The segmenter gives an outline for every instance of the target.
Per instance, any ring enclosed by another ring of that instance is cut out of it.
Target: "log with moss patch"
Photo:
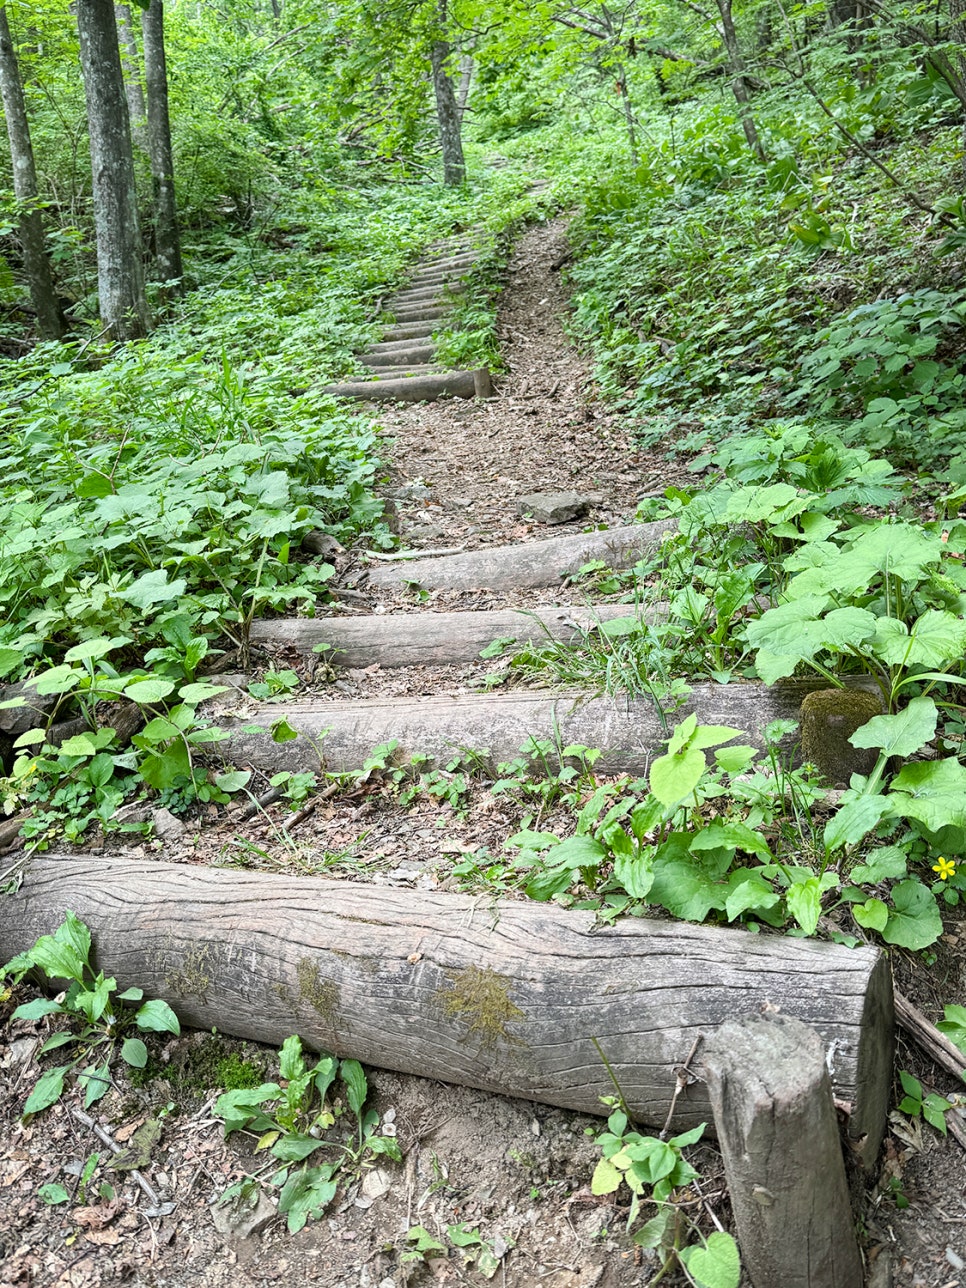
[[[825,1046],[836,1097],[851,1106],[850,1131],[864,1157],[874,1157],[884,1129],[891,1078],[893,1015],[891,974],[880,950],[634,918],[602,926],[593,914],[545,905],[125,859],[34,857],[17,892],[0,900],[0,960],[7,960],[56,928],[68,907],[92,928],[97,965],[123,989],[134,985],[169,1002],[186,1025],[277,1045],[296,1031],[308,1045],[379,1066],[592,1113],[602,1113],[600,1097],[614,1094],[613,1076],[636,1119],[663,1126],[678,1077],[697,1037],[710,1035],[726,1020],[776,1007],[816,1028]],[[695,1081],[677,1099],[673,1125],[681,1130],[711,1118],[707,1088]]]

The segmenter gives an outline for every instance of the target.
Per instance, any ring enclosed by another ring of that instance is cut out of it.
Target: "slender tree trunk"
[[[10,145],[15,197],[19,207],[19,232],[25,272],[32,304],[37,316],[37,330],[43,339],[61,340],[66,329],[64,319],[58,304],[49,262],[46,252],[42,216],[37,206],[38,190],[33,150],[21,79],[5,8],[0,6],[0,89]]]
[[[432,75],[444,169],[444,185],[449,186],[461,186],[465,180],[466,174],[461,139],[461,115],[447,67],[451,54],[451,45],[441,38],[433,41],[431,51]],[[438,14],[441,32],[446,18],[446,0],[440,0]]]
[[[148,137],[152,176],[155,220],[155,248],[159,280],[167,291],[180,294],[183,274],[175,195],[173,157],[168,107],[167,75],[164,42],[164,13],[163,0],[150,0],[149,8],[142,12],[142,30],[148,100]]]
[[[114,12],[111,0],[77,0],[77,14],[91,150],[100,314],[105,331],[114,339],[123,340],[144,336],[150,328],[150,316],[146,302],[129,118],[124,89]]]
[[[121,58],[121,63],[133,142],[141,151],[146,151],[146,115],[145,100],[141,77],[139,54],[129,6],[125,3],[115,3],[114,8]]]
[[[765,164],[767,160],[752,113],[745,75],[746,69],[733,20],[731,0],[716,0],[721,20],[721,29],[733,76],[732,87],[747,142],[761,164]]]
[[[472,82],[474,71],[474,62],[472,54],[464,54],[460,61],[460,82],[457,97],[457,105],[461,121],[465,110]]]
[[[640,156],[637,138],[635,117],[625,70],[623,66],[618,65],[616,72],[616,85],[621,99],[625,120],[631,157],[635,165],[640,165]]]

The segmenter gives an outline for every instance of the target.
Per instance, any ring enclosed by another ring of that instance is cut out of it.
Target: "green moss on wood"
[[[164,978],[166,989],[177,996],[184,998],[195,996],[204,1002],[212,979],[209,972],[211,951],[208,944],[197,948],[190,949],[185,955],[179,968],[172,967],[165,971]]]
[[[882,700],[878,694],[866,690],[834,688],[815,691],[804,697],[801,709],[801,743],[803,759],[815,765],[826,780],[833,785],[847,786],[853,773],[868,775],[874,767],[879,753],[874,749],[857,749],[848,740],[863,725],[883,711]]]
[[[448,972],[449,985],[438,990],[436,996],[445,1014],[450,1017],[463,1019],[468,1023],[467,1035],[478,1034],[483,1047],[490,1048],[495,1046],[498,1040],[518,1044],[521,1040],[508,1033],[507,1024],[526,1018],[524,1012],[514,1004],[510,997],[512,980],[492,970],[471,966],[462,970]]]
[[[340,998],[340,990],[334,982],[321,978],[317,961],[309,957],[302,957],[297,961],[296,974],[299,985],[299,999],[309,1003],[326,1024],[331,1028],[335,1027]]]

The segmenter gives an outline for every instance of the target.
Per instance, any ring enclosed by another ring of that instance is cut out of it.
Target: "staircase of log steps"
[[[395,739],[400,761],[416,754],[449,761],[457,748],[487,749],[494,762],[512,758],[529,737],[601,748],[600,772],[641,774],[663,749],[668,722],[650,698],[591,697],[581,692],[520,691],[452,697],[419,695],[414,697],[285,701],[284,716],[301,737],[280,745],[251,728],[270,727],[283,711],[278,705],[247,703],[238,694],[220,703],[220,721],[233,735],[219,749],[235,762],[269,772],[318,769],[319,745],[330,773],[360,769],[375,745]],[[551,603],[537,609],[446,612],[416,611],[254,622],[250,642],[269,656],[296,652],[313,665],[319,648],[333,668],[411,667],[467,664],[496,639],[569,641],[607,620],[633,612],[627,605],[578,606]],[[480,239],[471,233],[433,244],[408,282],[386,305],[392,318],[379,341],[359,357],[371,378],[328,386],[332,394],[362,401],[417,402],[446,397],[490,397],[493,391],[489,371],[446,371],[436,362],[432,336],[446,320],[479,253]],[[426,590],[510,592],[544,590],[550,602],[562,579],[596,559],[615,569],[627,569],[655,550],[676,524],[660,521],[445,555],[413,556],[369,568],[362,587],[376,595],[415,586]],[[774,719],[797,719],[803,695],[822,683],[794,680],[767,689],[757,684],[695,684],[686,703],[675,711],[672,724],[694,711],[700,722],[739,727],[753,745],[764,747],[760,731]]]

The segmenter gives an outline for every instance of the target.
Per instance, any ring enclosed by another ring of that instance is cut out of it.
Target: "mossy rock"
[[[870,775],[878,759],[878,750],[853,747],[848,739],[862,726],[875,716],[883,714],[883,703],[880,694],[868,690],[831,688],[812,692],[803,699],[801,710],[801,743],[803,760],[813,763],[825,779],[834,786],[848,786],[852,774]]]

